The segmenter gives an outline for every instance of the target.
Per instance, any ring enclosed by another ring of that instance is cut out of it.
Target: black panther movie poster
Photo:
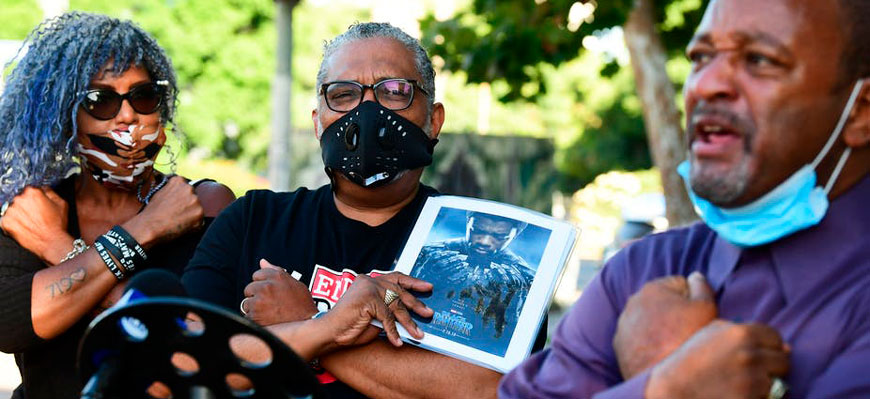
[[[431,319],[423,319],[417,316],[416,320],[425,333],[434,334],[497,356],[504,356],[507,350],[551,234],[551,230],[519,220],[480,211],[443,207],[439,211],[412,268],[410,275],[434,284],[433,292],[420,297],[435,313]]]

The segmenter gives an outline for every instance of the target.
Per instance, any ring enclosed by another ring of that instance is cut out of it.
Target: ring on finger
[[[773,378],[772,382],[768,396],[768,399],[781,399],[786,393],[789,387],[779,378]]]
[[[397,292],[390,289],[385,290],[384,303],[388,306],[393,302],[400,296]]]
[[[245,297],[240,303],[240,310],[243,315],[247,315],[249,311],[246,307],[245,305],[248,300],[252,298],[249,297]]]
[[[5,202],[1,205],[0,206],[0,217],[1,217],[5,216],[5,212],[6,213],[9,206],[10,205],[8,201],[6,202]]]

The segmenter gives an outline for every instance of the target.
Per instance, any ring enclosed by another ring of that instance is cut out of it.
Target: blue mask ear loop
[[[839,137],[848,120],[852,110],[862,89],[864,83],[864,79],[859,79],[856,83],[836,127],[823,148],[811,164],[812,169],[815,170],[821,162],[827,155],[830,150]],[[825,195],[828,195],[842,170],[851,153],[851,147],[847,147],[841,156],[834,170],[828,180],[824,188]]]

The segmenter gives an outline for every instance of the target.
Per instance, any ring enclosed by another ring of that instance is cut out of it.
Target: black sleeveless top
[[[39,399],[44,398],[79,398],[82,387],[76,368],[76,353],[79,341],[90,321],[90,317],[85,317],[60,336],[48,341],[39,338],[34,332],[30,316],[32,279],[35,273],[47,267],[39,258],[20,246],[9,237],[0,234],[0,327],[0,351],[14,354],[23,382],[13,394],[13,398]],[[140,270],[155,267],[169,270],[180,276],[193,253],[205,229],[201,229],[169,242],[152,247],[148,252],[148,262]],[[74,237],[81,237],[74,196],[76,174],[61,181],[53,190],[69,204],[67,232]],[[206,218],[206,226],[214,218]]]

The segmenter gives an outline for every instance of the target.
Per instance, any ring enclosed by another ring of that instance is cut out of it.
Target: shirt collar
[[[733,272],[742,253],[741,248],[737,247],[721,237],[717,233],[710,256],[707,278],[713,290],[718,293],[724,284],[728,276]]]
[[[870,175],[863,178],[850,189],[832,201],[824,218],[819,224],[773,243],[771,247],[771,253],[774,266],[782,284],[786,300],[790,301],[807,292],[828,276],[834,277],[846,275],[841,268],[853,266],[844,260],[850,254],[870,243],[870,212],[866,209],[870,203]]]
[[[824,219],[817,225],[795,233],[768,245],[770,250],[776,273],[780,279],[786,300],[791,301],[798,295],[805,292],[820,280],[820,274],[837,273],[837,268],[845,265],[837,264],[838,255],[851,252],[857,247],[867,245],[870,234],[870,213],[866,209],[870,203],[870,175],[863,178],[853,187],[832,201]],[[728,242],[717,235],[710,256],[707,278],[715,292],[719,292],[730,274],[734,271],[744,250]]]

